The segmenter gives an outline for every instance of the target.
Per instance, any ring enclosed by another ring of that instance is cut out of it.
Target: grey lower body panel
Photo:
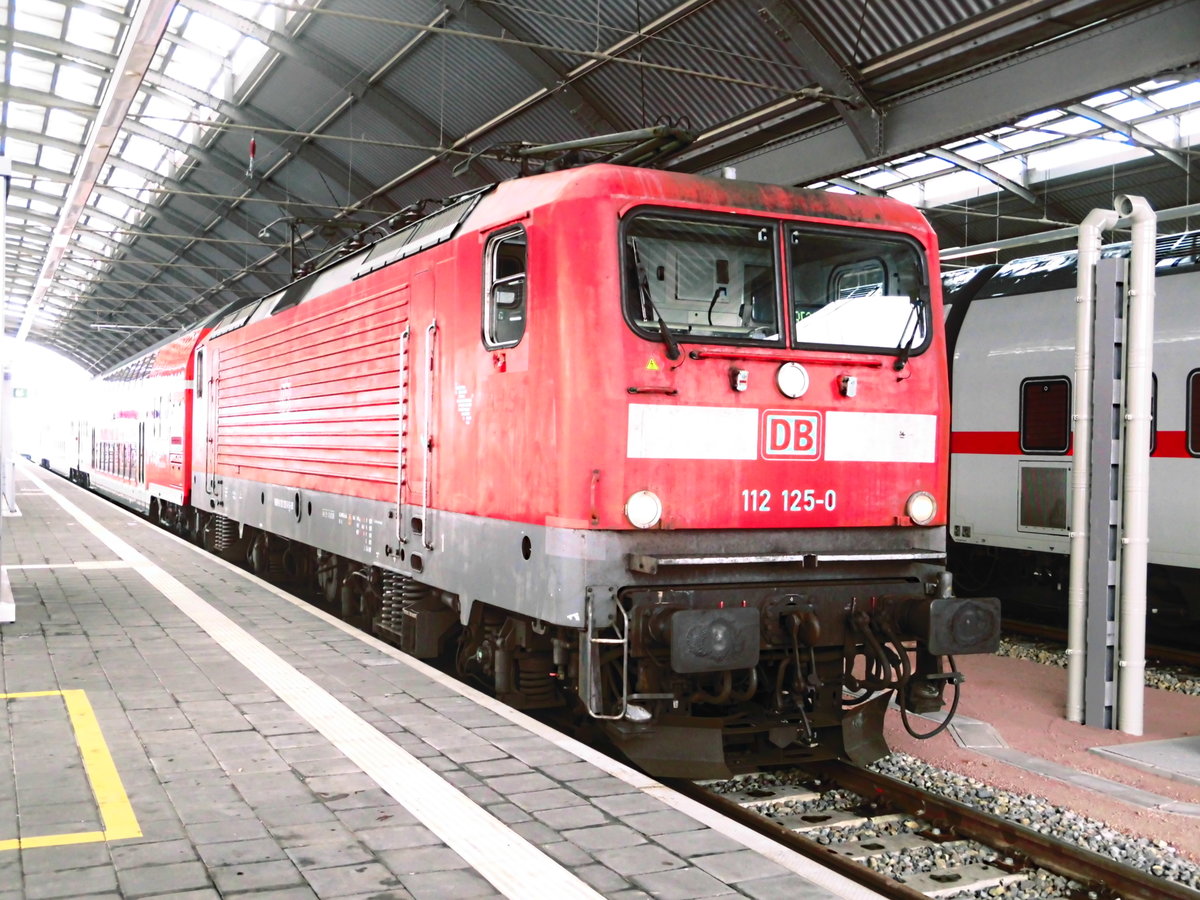
[[[624,588],[680,585],[799,583],[842,580],[930,578],[943,567],[937,560],[945,550],[945,530],[941,527],[661,531],[607,531],[548,527],[479,516],[410,507],[398,511],[396,504],[268,485],[226,476],[216,495],[194,494],[194,505],[247,525],[313,546],[357,562],[398,572],[459,597],[463,621],[476,601],[514,611],[551,624],[583,628],[588,587]],[[652,574],[636,570],[637,558],[702,559],[701,563],[664,566]],[[418,532],[411,525],[424,516]]]

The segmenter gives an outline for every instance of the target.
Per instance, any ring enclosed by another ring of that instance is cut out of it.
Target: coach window
[[[1020,390],[1020,448],[1023,453],[1062,455],[1070,450],[1071,397],[1069,380],[1065,377],[1029,378],[1022,382]]]
[[[485,253],[484,344],[489,349],[498,349],[517,345],[524,335],[526,326],[527,240],[524,228],[518,227],[492,236],[488,242]]]
[[[204,392],[203,382],[204,374],[204,366],[205,354],[203,350],[197,352],[194,373],[194,393],[197,398],[202,397]]]
[[[1152,372],[1151,393],[1150,434],[1150,454],[1153,455],[1157,449],[1157,433],[1158,429],[1157,412],[1157,375]]]
[[[1187,414],[1186,429],[1187,451],[1192,457],[1200,457],[1200,369],[1194,369],[1187,375]]]

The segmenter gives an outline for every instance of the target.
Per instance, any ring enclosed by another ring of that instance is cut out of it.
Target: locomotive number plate
[[[741,491],[742,503],[742,511],[764,513],[779,511],[790,513],[802,513],[820,510],[833,511],[837,505],[837,493],[831,489],[823,491],[810,489],[786,489],[778,492],[768,489],[745,489]]]

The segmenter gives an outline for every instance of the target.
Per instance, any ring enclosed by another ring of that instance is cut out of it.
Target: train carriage
[[[955,570],[963,585],[998,593],[1015,614],[1055,613],[1065,622],[1068,575],[1076,275],[1076,253],[1065,251],[954,273],[947,294],[951,308],[953,365],[953,419],[951,469],[951,532]],[[1200,257],[1196,232],[1160,238],[1156,258],[1149,539],[1149,628],[1161,638],[1194,633],[1200,617],[1200,554],[1191,532],[1200,500],[1200,484],[1194,476],[1200,443],[1200,326],[1195,304],[1200,291]],[[1104,248],[1106,257],[1128,257],[1128,243]]]
[[[186,502],[185,490],[190,464],[186,437],[189,423],[193,350],[205,330],[199,326],[172,337],[105,373],[91,384],[80,421],[71,420],[64,443],[68,458],[60,467],[67,470],[68,477],[142,513],[175,521]]]

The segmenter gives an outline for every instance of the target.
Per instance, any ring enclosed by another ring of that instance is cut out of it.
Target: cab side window
[[[484,310],[484,343],[488,350],[516,346],[525,334],[526,319],[527,243],[525,231],[521,226],[500,232],[489,239],[485,249]]]

